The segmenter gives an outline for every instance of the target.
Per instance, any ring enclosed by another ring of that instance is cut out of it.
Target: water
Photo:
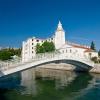
[[[37,68],[39,69],[30,69],[25,71],[10,75],[6,77],[0,78],[0,100],[100,100],[100,75],[98,74],[79,73],[78,73],[66,71],[55,70],[47,69],[43,69]]]

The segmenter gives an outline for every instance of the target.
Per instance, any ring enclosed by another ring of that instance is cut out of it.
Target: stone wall
[[[51,64],[47,64],[45,65],[39,66],[39,68],[43,68],[54,69],[63,70],[74,71],[76,68],[76,66],[69,64],[62,63],[58,64],[52,63]],[[89,72],[92,73],[96,73],[100,74],[100,64],[95,64],[95,67],[90,70]],[[38,67],[37,66],[37,68],[38,68]]]
[[[100,73],[100,64],[95,64],[94,68],[91,69],[90,72],[95,73]]]

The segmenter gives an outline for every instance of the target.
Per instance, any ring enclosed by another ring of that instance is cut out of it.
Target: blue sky
[[[66,40],[67,40],[78,43],[83,44],[89,45],[93,39],[94,43],[95,42],[97,48],[100,49],[100,44],[99,46],[100,40],[100,0],[0,0],[0,46],[7,47],[7,46],[16,47],[20,47],[22,43],[23,40],[25,40],[30,37],[34,36],[42,38],[46,38],[52,36],[55,31],[59,20],[62,22],[64,30],[66,31]]]

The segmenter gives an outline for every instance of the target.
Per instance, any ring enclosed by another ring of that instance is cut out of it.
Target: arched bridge
[[[32,59],[26,62],[22,62],[21,60],[16,62],[10,62],[0,63],[0,76],[2,76],[14,73],[20,71],[28,69],[32,67],[34,67],[45,64],[58,61],[64,61],[71,64],[78,66],[87,70],[90,68],[94,67],[94,63],[88,58],[84,57],[81,57],[77,55],[73,54],[69,54],[53,53],[45,53],[41,54],[38,54]]]

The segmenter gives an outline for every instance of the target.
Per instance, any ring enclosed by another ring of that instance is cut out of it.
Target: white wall
[[[55,36],[54,40],[55,39],[54,45],[55,44],[56,49],[58,49],[62,47],[62,45],[66,44],[65,43],[65,32],[63,31],[56,31]]]
[[[94,57],[98,57],[98,52],[85,52],[85,55],[90,58]]]

